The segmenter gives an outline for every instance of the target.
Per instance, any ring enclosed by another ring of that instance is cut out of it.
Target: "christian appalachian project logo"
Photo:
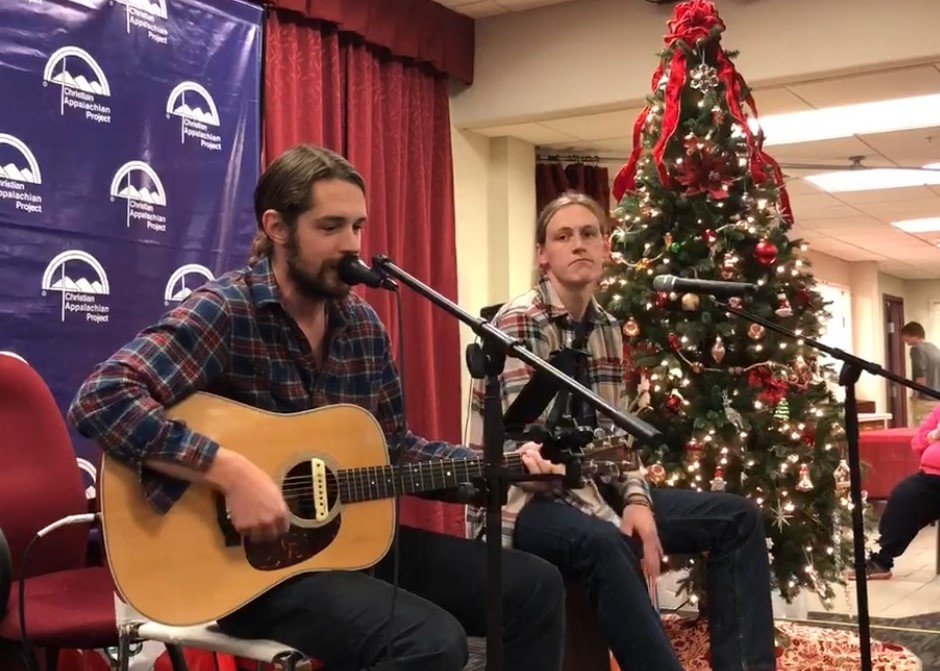
[[[214,278],[212,272],[203,265],[193,263],[181,266],[172,273],[166,285],[164,295],[164,302],[165,306],[183,301],[190,296],[193,291]]]
[[[109,282],[104,268],[98,260],[89,253],[79,250],[68,250],[59,254],[48,264],[43,275],[41,286],[43,297],[50,292],[59,292],[61,296],[61,321],[65,321],[67,313],[84,313],[85,321],[100,324],[108,323],[110,307],[100,302],[102,298],[109,295]]]
[[[132,26],[146,31],[147,37],[157,44],[168,44],[169,31],[167,27],[168,14],[167,9],[167,0],[110,0],[114,3],[124,5],[126,18],[126,30],[129,35]]]
[[[66,107],[84,112],[84,119],[97,123],[111,123],[111,108],[99,101],[111,96],[108,79],[100,66],[90,54],[79,47],[66,46],[57,50],[47,60],[43,76],[43,86],[58,85],[60,89],[60,115],[64,116]]]
[[[187,136],[198,140],[200,147],[213,151],[222,151],[222,137],[216,132],[220,126],[220,120],[216,104],[207,90],[201,85],[192,81],[183,81],[172,90],[168,98],[166,108],[167,119],[176,116],[180,118],[180,144],[185,144]]]
[[[42,183],[41,169],[34,154],[26,144],[13,135],[0,133],[0,201],[15,200],[15,209],[29,214],[42,214],[42,198],[39,187]]]
[[[110,197],[112,202],[119,198],[126,200],[126,224],[129,229],[132,220],[143,220],[148,230],[161,233],[166,231],[166,216],[162,213],[167,203],[164,187],[157,173],[146,162],[135,160],[123,164],[114,175],[110,188]]]

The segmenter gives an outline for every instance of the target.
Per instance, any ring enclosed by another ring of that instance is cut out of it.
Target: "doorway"
[[[891,372],[907,378],[906,369],[905,347],[900,335],[900,331],[904,323],[904,298],[883,294],[885,322],[885,367]],[[891,428],[907,426],[907,389],[890,381],[885,381],[888,412],[892,413]]]

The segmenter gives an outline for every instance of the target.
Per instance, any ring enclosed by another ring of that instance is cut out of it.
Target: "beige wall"
[[[505,301],[527,290],[531,285],[534,262],[535,162],[535,149],[533,145],[511,138],[491,138],[452,127],[458,279],[458,303],[474,316],[484,306]],[[465,427],[471,380],[463,358],[467,345],[473,342],[475,336],[469,327],[461,325],[461,395],[463,407],[462,421]]]

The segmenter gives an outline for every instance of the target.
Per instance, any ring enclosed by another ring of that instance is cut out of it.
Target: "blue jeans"
[[[659,535],[665,554],[700,554],[707,550],[707,589],[711,660],[713,671],[773,671],[775,667],[773,616],[771,603],[769,562],[764,531],[759,510],[744,497],[729,494],[670,489],[653,489],[652,496]],[[623,671],[683,671],[650,598],[648,588],[639,566],[642,549],[636,539],[626,537],[616,525],[587,515],[564,503],[536,498],[522,509],[515,524],[514,547],[541,557],[557,565],[565,578],[583,585],[609,647]]]

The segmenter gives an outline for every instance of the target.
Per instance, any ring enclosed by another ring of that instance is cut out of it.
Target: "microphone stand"
[[[375,255],[373,259],[373,268],[393,277],[471,328],[482,341],[482,346],[475,343],[467,346],[466,361],[472,376],[477,379],[485,378],[484,419],[484,486],[486,497],[487,597],[487,671],[503,671],[503,624],[501,558],[501,510],[506,502],[509,482],[563,479],[560,475],[511,474],[503,466],[504,432],[499,378],[507,356],[520,359],[536,370],[548,375],[556,382],[590,403],[628,433],[642,442],[654,441],[662,437],[659,432],[635,416],[623,413],[559,370],[524,348],[521,341],[510,337],[483,319],[472,316],[447,298],[421,282],[394,264],[386,255]]]
[[[858,414],[855,386],[863,370],[940,400],[940,392],[916,383],[893,373],[876,364],[798,334],[775,323],[744,311],[716,298],[714,302],[726,311],[796,340],[802,339],[806,344],[843,362],[839,378],[839,385],[845,388],[846,395],[844,411],[850,475],[854,561],[859,617],[859,634],[862,671],[872,671],[870,626],[865,559],[861,488]]]

